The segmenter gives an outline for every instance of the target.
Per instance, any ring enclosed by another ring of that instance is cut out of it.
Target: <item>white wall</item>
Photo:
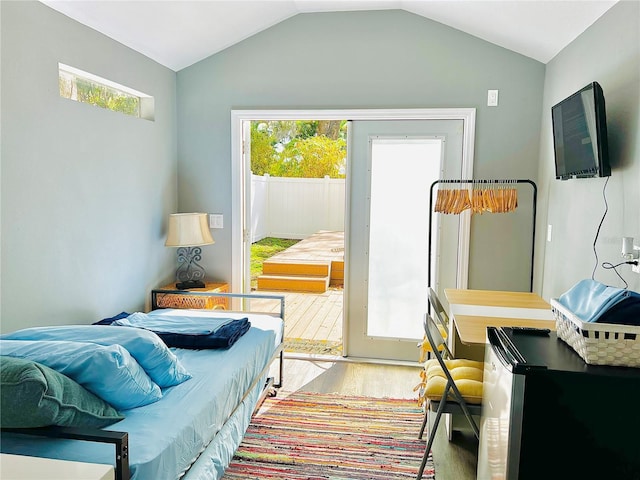
[[[345,179],[319,178],[290,178],[252,175],[252,206],[251,210],[252,230],[252,243],[267,237],[302,239],[322,230],[329,231],[344,231],[345,197]]]
[[[563,182],[555,179],[551,117],[550,107],[594,80],[601,84],[605,97],[612,173],[606,191],[608,211],[597,242],[598,264],[595,279],[604,283],[622,287],[623,284],[612,270],[604,270],[599,266],[603,262],[619,263],[622,259],[620,253],[623,236],[634,236],[640,245],[640,1],[621,1],[547,64],[544,92],[539,173],[540,211],[537,248],[543,253],[536,265],[537,287],[545,298],[557,297],[581,279],[590,278],[596,264],[593,246],[598,226],[605,211],[603,195],[604,179],[576,179]],[[618,268],[632,290],[640,291],[640,275],[632,273],[629,265]],[[545,242],[547,224],[552,224],[552,242]]]
[[[149,290],[172,276],[175,251],[163,247],[166,217],[176,209],[176,136],[175,73],[151,60],[35,1],[1,2],[1,153],[1,211],[2,244],[1,331],[10,331],[24,326],[69,323],[88,323],[119,312],[144,308]],[[61,98],[58,92],[58,61],[115,81],[155,97],[155,121],[149,121]]]

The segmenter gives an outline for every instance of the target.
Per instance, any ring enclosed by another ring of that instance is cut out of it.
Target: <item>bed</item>
[[[215,294],[230,297],[235,301],[249,299],[275,299],[280,302],[279,313],[270,314],[241,311],[159,309],[146,314],[148,320],[192,321],[196,324],[248,319],[251,327],[229,348],[212,348],[202,349],[170,348],[179,364],[192,377],[176,385],[160,388],[162,398],[142,406],[119,410],[124,419],[100,429],[51,427],[20,430],[3,428],[1,446],[2,453],[15,454],[114,465],[117,480],[160,480],[164,479],[207,480],[220,479],[234,454],[258,405],[274,386],[274,378],[267,378],[273,360],[280,360],[279,378],[276,387],[282,383],[282,344],[284,329],[284,298],[279,296],[231,294]],[[0,337],[0,354],[11,354],[20,334],[13,333]],[[128,327],[96,326],[91,328],[122,328]]]

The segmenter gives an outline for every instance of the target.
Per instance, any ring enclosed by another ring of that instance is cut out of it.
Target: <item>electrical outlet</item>
[[[640,274],[640,259],[638,259],[638,264],[636,265],[632,265],[632,272]],[[633,249],[635,253],[637,251],[640,252],[640,246],[633,245]]]

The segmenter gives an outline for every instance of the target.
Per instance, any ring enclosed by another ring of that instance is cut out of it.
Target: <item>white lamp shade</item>
[[[165,246],[180,247],[186,247],[206,245],[215,243],[208,226],[206,213],[178,213],[176,214],[170,214],[169,219],[168,232]]]

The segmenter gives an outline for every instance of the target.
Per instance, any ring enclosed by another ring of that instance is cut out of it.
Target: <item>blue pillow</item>
[[[0,342],[0,355],[22,358],[40,363],[69,377],[120,411],[149,404],[159,400],[162,396],[161,390],[148,376],[126,349],[119,345],[102,346],[94,343],[57,341],[2,340]]]
[[[0,336],[0,339],[19,340],[66,341],[87,342],[102,345],[120,345],[127,349],[154,382],[162,388],[173,386],[181,383],[192,377],[180,363],[175,355],[159,337],[151,331],[104,325],[67,325],[65,326],[35,327],[20,330]]]
[[[4,428],[26,428],[45,427],[51,425],[73,427],[87,427],[102,428],[124,419],[114,408],[70,378],[46,366],[30,360],[5,356],[0,356],[0,426]]]

